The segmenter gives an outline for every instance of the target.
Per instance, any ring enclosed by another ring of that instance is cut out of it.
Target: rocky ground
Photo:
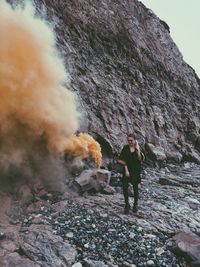
[[[183,267],[189,265],[181,255],[174,254],[171,248],[171,237],[180,232],[190,232],[200,236],[200,167],[192,164],[186,164],[181,167],[170,165],[160,169],[145,168],[143,179],[140,189],[140,197],[139,210],[137,214],[131,213],[127,215],[123,215],[123,199],[117,178],[113,178],[111,182],[115,185],[116,193],[112,195],[106,195],[98,193],[86,193],[81,196],[73,192],[62,194],[58,192],[48,192],[43,189],[37,194],[29,194],[27,189],[24,189],[23,198],[30,199],[25,205],[20,205],[22,199],[10,200],[8,196],[4,196],[2,208],[5,216],[1,215],[0,236],[0,266],[17,266],[21,267],[38,266],[63,266],[103,266],[178,266]]]

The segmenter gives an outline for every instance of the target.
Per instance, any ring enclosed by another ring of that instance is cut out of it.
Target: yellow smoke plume
[[[0,0],[0,5],[0,136],[9,136],[15,134],[16,121],[29,128],[33,134],[39,137],[45,136],[49,151],[58,152],[64,151],[65,140],[77,130],[78,126],[78,119],[79,115],[77,111],[73,94],[62,86],[67,82],[67,74],[62,61],[57,54],[55,47],[55,39],[52,30],[41,20],[34,15],[34,10],[30,5],[26,5],[25,8],[18,8],[14,10],[4,1]]]
[[[91,137],[85,134],[81,134],[78,137],[74,135],[78,128],[79,114],[77,110],[74,95],[64,87],[68,79],[68,75],[65,69],[64,65],[55,48],[55,37],[53,32],[49,26],[43,21],[35,16],[33,7],[28,4],[24,8],[20,7],[13,9],[4,0],[0,0],[0,167],[8,165],[6,168],[13,164],[19,168],[25,164],[30,157],[42,169],[41,162],[47,159],[46,167],[48,162],[45,152],[47,147],[48,154],[59,155],[65,152],[70,153],[74,156],[85,158],[91,156],[95,161],[97,166],[101,166],[101,153],[99,144]],[[53,162],[50,157],[49,162]]]
[[[68,153],[74,157],[79,157],[84,158],[91,157],[93,158],[95,162],[97,167],[100,167],[102,162],[102,159],[101,148],[98,142],[95,141],[90,135],[81,133],[77,136],[74,136],[67,140],[66,145],[65,143],[66,149],[65,147],[65,152]]]

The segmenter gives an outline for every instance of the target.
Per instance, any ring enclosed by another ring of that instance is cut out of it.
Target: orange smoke
[[[58,152],[63,152],[66,138],[72,135],[78,129],[78,119],[79,115],[77,111],[73,94],[62,86],[67,80],[67,74],[62,61],[59,57],[55,49],[55,41],[53,33],[47,25],[41,20],[35,17],[33,8],[29,5],[24,8],[13,10],[5,1],[1,1],[0,6],[0,103],[0,134],[4,136],[9,136],[15,134],[15,120],[26,126],[38,137],[45,135],[49,151]]]
[[[33,6],[27,5],[23,8],[12,9],[4,0],[0,0],[0,5],[0,166],[12,165],[13,163],[21,168],[27,162],[29,157],[38,153],[39,157],[35,157],[35,161],[41,165],[45,155],[40,153],[42,139],[45,143],[45,151],[46,147],[49,154],[55,155],[59,155],[65,151],[73,154],[73,156],[79,156],[83,158],[91,156],[99,167],[101,163],[101,157],[100,146],[93,138],[86,134],[82,134],[78,137],[72,137],[78,128],[79,114],[77,110],[74,96],[70,91],[63,87],[66,83],[68,79],[68,75],[65,69],[64,65],[55,48],[55,38],[53,32],[45,22],[35,16]]]
[[[74,136],[67,140],[66,145],[65,151],[74,157],[80,157],[84,158],[91,157],[93,158],[95,162],[97,167],[101,167],[100,166],[102,162],[101,148],[98,142],[95,141],[90,135],[81,133],[77,136]]]

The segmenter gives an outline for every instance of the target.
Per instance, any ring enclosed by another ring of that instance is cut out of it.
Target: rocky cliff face
[[[35,1],[37,12],[49,21],[54,23],[57,36],[57,43],[71,77],[71,89],[75,91],[78,96],[79,106],[82,112],[81,130],[86,131],[95,136],[102,146],[104,156],[112,154],[119,151],[126,140],[126,132],[135,132],[140,142],[155,158],[163,160],[167,158],[179,161],[186,159],[193,160],[200,162],[200,157],[198,153],[199,143],[198,133],[200,128],[200,120],[199,116],[200,106],[199,95],[200,81],[195,72],[184,60],[180,52],[170,36],[168,25],[157,17],[139,1],[135,0],[116,1],[103,0],[51,1],[47,0]]]

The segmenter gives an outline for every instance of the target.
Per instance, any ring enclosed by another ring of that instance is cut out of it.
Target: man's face
[[[128,137],[128,139],[127,140],[129,145],[131,146],[135,145],[135,139],[132,137]]]

